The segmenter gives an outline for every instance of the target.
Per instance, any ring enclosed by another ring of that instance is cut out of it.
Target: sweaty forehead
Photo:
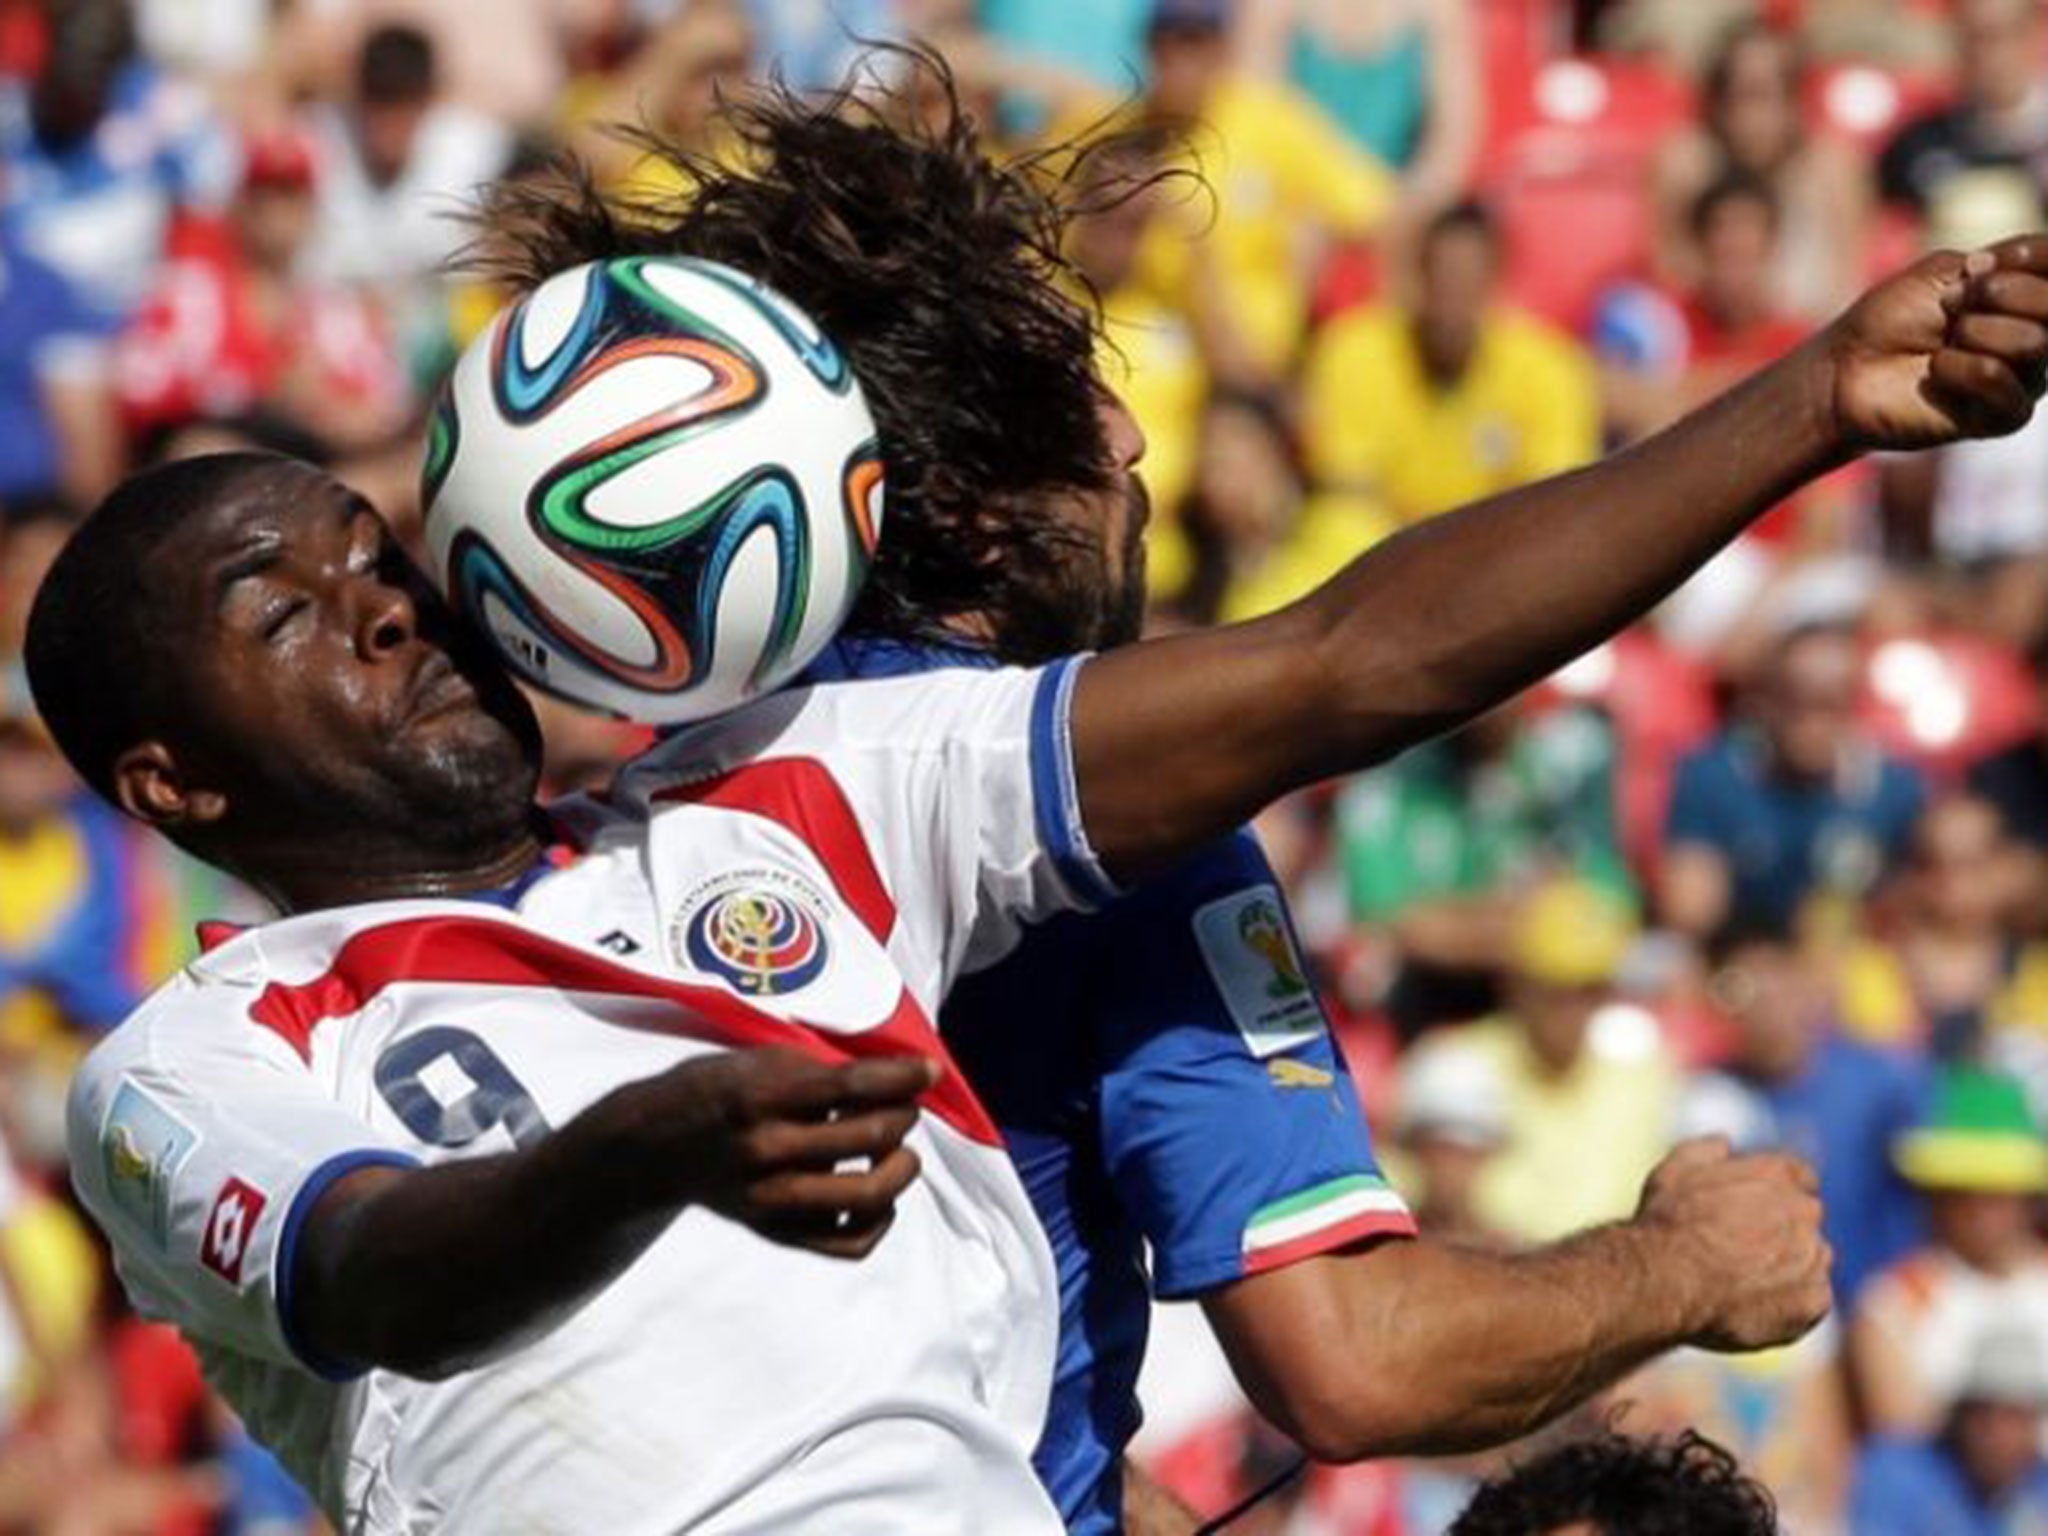
[[[291,462],[246,472],[211,507],[192,518],[172,536],[182,558],[201,560],[224,553],[258,534],[271,534],[286,540],[311,529],[327,527],[365,505],[352,491],[320,470]]]

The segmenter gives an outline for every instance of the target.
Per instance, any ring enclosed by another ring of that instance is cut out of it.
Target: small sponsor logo
[[[1194,913],[1193,924],[1196,942],[1228,1013],[1254,1056],[1261,1060],[1295,1050],[1325,1033],[1321,1009],[1302,962],[1275,886],[1260,884],[1210,903]]]
[[[755,998],[792,993],[817,979],[830,961],[829,906],[810,883],[785,871],[763,869],[722,876],[702,886],[681,905],[672,934],[672,945],[690,967],[719,977],[739,991]]]
[[[267,1198],[262,1192],[240,1179],[231,1177],[224,1184],[216,1197],[202,1234],[200,1257],[204,1265],[231,1286],[240,1287],[245,1259],[259,1219],[267,1203]]]
[[[198,1133],[139,1084],[124,1080],[113,1097],[102,1126],[101,1151],[108,1192],[113,1204],[138,1224],[161,1249],[168,1243],[170,1192],[173,1181],[199,1143]]]
[[[1282,1088],[1296,1088],[1317,1089],[1330,1087],[1335,1081],[1334,1073],[1311,1064],[1286,1057],[1276,1057],[1267,1063],[1268,1074],[1275,1086]]]

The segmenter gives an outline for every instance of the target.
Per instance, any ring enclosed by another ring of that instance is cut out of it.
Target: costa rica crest
[[[719,977],[742,993],[756,997],[784,995],[806,986],[823,972],[832,956],[828,908],[822,897],[799,877],[784,871],[762,869],[723,876],[694,891],[679,911],[672,937],[676,949],[691,967]]]

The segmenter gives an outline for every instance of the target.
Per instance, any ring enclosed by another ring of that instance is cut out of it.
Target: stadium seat
[[[1865,691],[1860,713],[1867,727],[1890,750],[1916,763],[1937,780],[1953,781],[1968,763],[2004,748],[2035,730],[2039,718],[2038,691],[2023,659],[2010,649],[1977,635],[1951,633],[1893,635],[1873,646],[1866,660]]]
[[[1509,251],[1508,290],[1517,301],[1568,328],[1578,329],[1602,286],[1639,266],[1648,249],[1650,229],[1646,174],[1658,141],[1691,118],[1691,89],[1667,71],[1649,64],[1573,58],[1545,64],[1525,79],[1517,96],[1496,103],[1525,124],[1495,146],[1485,179],[1501,214]]]

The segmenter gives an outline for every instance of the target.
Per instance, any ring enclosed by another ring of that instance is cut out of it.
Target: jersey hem
[[[376,1166],[415,1169],[421,1166],[418,1159],[397,1151],[364,1149],[337,1154],[319,1165],[303,1180],[289,1207],[280,1233],[273,1269],[273,1288],[280,1333],[293,1356],[304,1368],[322,1380],[336,1385],[360,1378],[366,1369],[326,1358],[310,1347],[295,1324],[293,1309],[295,1262],[306,1219],[322,1194],[342,1177],[364,1168]]]

